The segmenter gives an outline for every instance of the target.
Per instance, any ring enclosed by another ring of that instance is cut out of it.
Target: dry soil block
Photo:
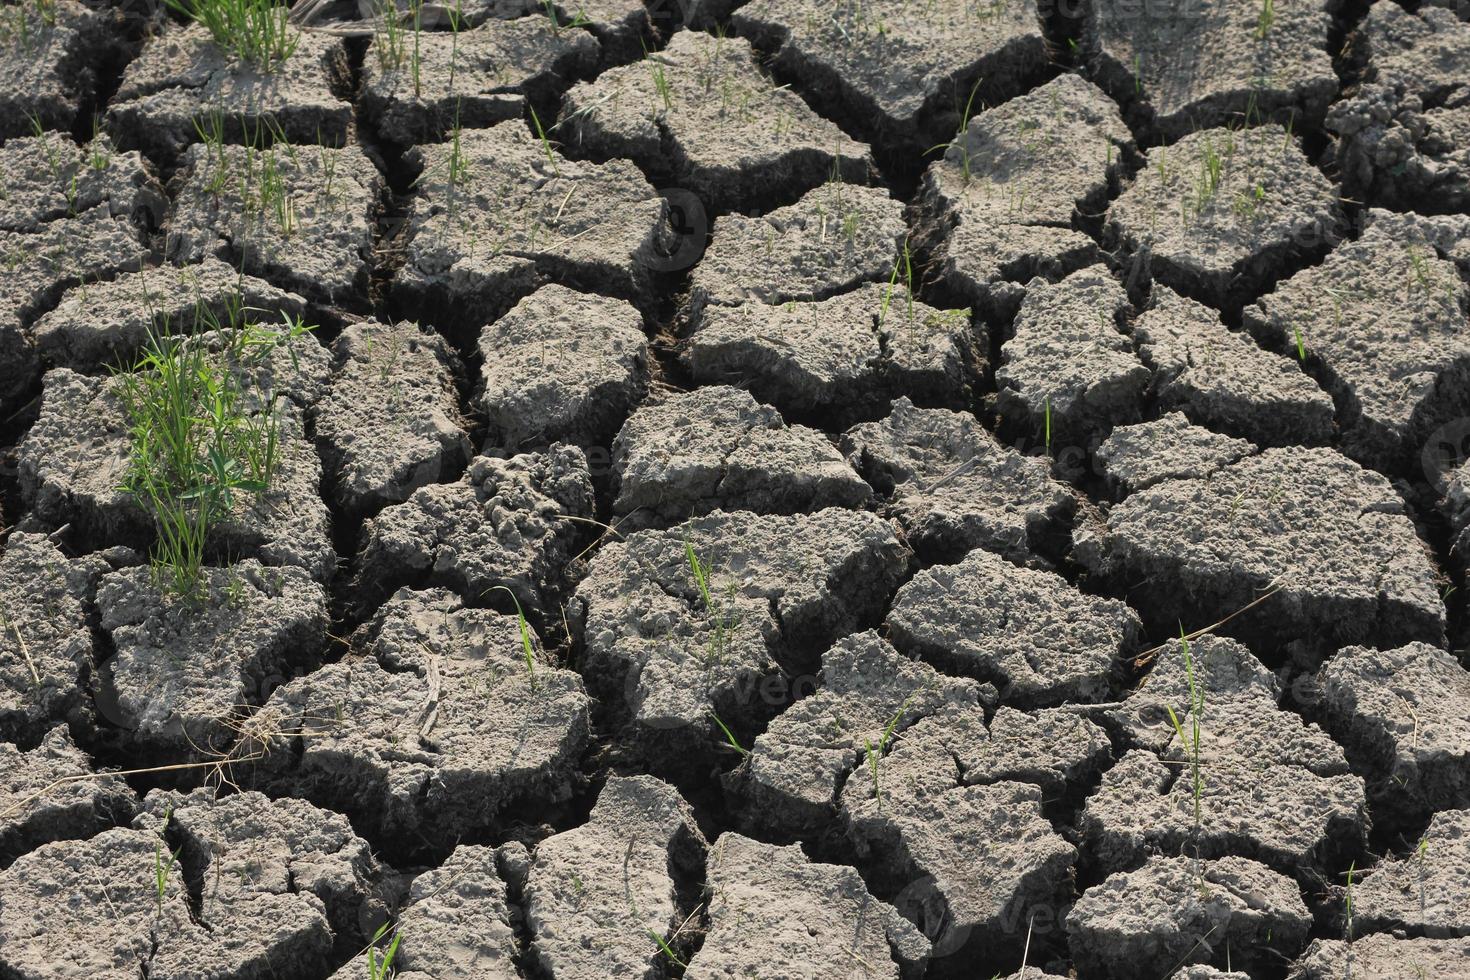
[[[130,468],[131,433],[116,378],[89,377],[59,367],[46,375],[40,417],[18,450],[22,494],[38,518],[56,527],[70,523],[74,532],[100,542],[144,546],[151,540],[152,520],[138,499],[122,487]],[[285,396],[276,404],[278,443],[276,467],[269,488],[261,494],[237,494],[230,517],[215,526],[209,550],[220,555],[257,557],[263,564],[299,566],[323,581],[335,572],[336,558],[330,538],[327,509],[320,496],[321,464],[313,447],[305,437],[303,412],[291,398],[293,383],[309,395],[316,390],[315,370],[326,365],[321,347],[309,334],[290,345],[300,354],[301,374],[277,363],[257,370],[270,372],[279,367],[282,383],[265,386]],[[289,351],[283,344],[271,358],[289,359]]]
[[[1117,427],[1098,448],[1095,455],[1098,470],[1117,495],[1121,497],[1170,479],[1204,477],[1255,452],[1257,447],[1245,440],[1232,438],[1192,424],[1182,413],[1174,412],[1153,421]]]
[[[904,658],[873,630],[843,638],[823,655],[817,690],[780,714],[754,742],[734,779],[748,824],[766,833],[793,839],[818,833],[835,818],[837,797],[848,776],[863,764],[867,747],[881,743],[886,730],[894,738],[920,719],[948,708],[976,704],[981,689],[972,681],[946,678],[925,664]]]
[[[857,872],[850,867],[810,862],[797,845],[781,847],[752,840],[735,833],[724,833],[710,850],[708,880],[712,895],[709,910],[710,924],[702,946],[692,959],[684,976],[691,980],[719,980],[735,976],[847,976],[859,962],[864,976],[873,980],[916,980],[924,974],[930,943],[892,907],[874,898]]]
[[[52,841],[84,838],[130,820],[139,800],[121,776],[94,772],[90,758],[74,743],[65,727],[58,727],[47,733],[38,746],[29,752],[0,741],[0,837],[0,866],[36,847]]]
[[[338,942],[350,949],[360,943],[359,916],[380,873],[365,842],[356,837],[346,819],[295,800],[272,801],[252,792],[215,799],[212,790],[199,790],[187,796],[163,792],[151,795],[136,829],[110,829],[87,841],[50,843],[26,855],[0,875],[0,895],[8,912],[0,922],[0,968],[7,976],[35,980],[63,975],[185,977],[257,978],[278,975],[283,963],[301,975],[324,975]]]
[[[128,569],[102,577],[97,598],[101,624],[117,654],[106,664],[101,709],[144,750],[205,753],[228,749],[246,713],[261,704],[298,659],[312,656],[325,645],[328,621],[326,595],[302,569],[264,567],[252,559],[235,566],[205,569],[202,596],[197,602],[161,593],[148,567]]]
[[[1087,803],[1078,825],[1088,843],[1087,856],[1106,872],[1131,868],[1151,853],[1247,857],[1308,882],[1358,855],[1366,843],[1367,821],[1363,781],[1350,773],[1345,753],[1322,730],[1279,708],[1279,682],[1244,646],[1230,639],[1204,636],[1189,645],[1196,690],[1203,694],[1205,708],[1199,717],[1200,819],[1196,830],[1192,701],[1183,648],[1176,643],[1159,652],[1155,668],[1139,689],[1104,717],[1128,750]],[[1172,710],[1189,736],[1181,744],[1168,713]]]
[[[1438,593],[1437,574],[1402,500],[1388,480],[1327,449],[1269,449],[1200,478],[1168,480],[1130,496],[1107,513],[1105,524],[1080,527],[1074,534],[1074,556],[1095,575],[1130,591],[1130,602],[1165,633],[1231,619],[1221,630],[1272,650],[1299,638],[1320,654],[1334,646],[1367,640],[1390,645],[1414,639],[1444,642],[1445,609]],[[1249,611],[1242,611],[1271,588],[1279,590]],[[1169,583],[1169,588],[1133,588],[1143,581]]]
[[[1121,285],[1099,265],[1075,273],[1055,284],[1033,279],[1003,345],[996,371],[996,407],[1006,427],[1048,447],[1078,448],[1101,437],[1114,425],[1137,421],[1141,417],[1143,395],[1150,383],[1150,375],[1121,326],[1128,309],[1128,299]]]
[[[1116,875],[1087,891],[1067,915],[1066,925],[1073,962],[1084,976],[1115,980],[1166,975],[1185,962],[1227,964],[1248,970],[1276,969],[1280,961],[1296,955],[1305,944],[1313,922],[1294,881],[1242,857],[1198,862],[1192,857],[1154,857],[1136,871]]]
[[[903,219],[903,205],[884,190],[831,180],[805,194],[799,201],[760,216],[730,214],[715,221],[708,249],[691,274],[691,312],[696,314],[708,304],[731,306],[754,302],[774,305],[830,297],[869,282],[889,282],[909,231]]]
[[[285,318],[295,319],[306,314],[306,300],[232,268],[229,264],[209,256],[197,265],[181,266],[166,264],[120,275],[116,279],[69,289],[53,309],[41,316],[33,326],[37,349],[47,362],[88,373],[120,365],[131,365],[147,341],[149,329],[184,334],[230,323],[232,314],[245,310],[250,321],[279,326]]]
[[[269,125],[289,141],[315,150],[319,142],[336,148],[346,143],[352,120],[352,106],[336,96],[349,80],[348,57],[342,40],[325,33],[302,32],[290,58],[268,71],[218,47],[205,27],[170,23],[148,40],[139,56],[128,65],[108,110],[108,131],[124,137],[157,160],[172,160],[201,137],[195,123],[204,118],[208,127],[217,119],[227,140],[249,142]]]
[[[380,840],[409,835],[408,845],[450,846],[461,836],[490,829],[506,819],[527,819],[528,807],[548,807],[566,800],[578,785],[577,765],[588,739],[588,700],[578,674],[549,666],[533,641],[534,665],[528,665],[517,618],[468,607],[444,590],[399,591],[353,639],[364,655],[335,663],[282,686],[249,724],[254,745],[274,743],[258,777],[264,784],[346,813]]]
[[[978,707],[922,719],[884,752],[881,746],[847,780],[840,800],[848,837],[874,886],[896,893],[896,907],[934,942],[936,957],[963,950],[982,951],[1021,940],[1034,910],[1053,909],[1071,895],[1076,850],[1054,831],[1042,810],[1043,790],[1000,759],[986,760],[989,737]],[[1078,734],[1071,727],[1056,726],[1008,761],[1041,755],[1060,762]],[[1106,753],[1106,736],[1093,725],[1091,742]],[[977,755],[979,764],[962,768],[956,757]],[[997,754],[1004,757],[1007,747],[997,746]]]
[[[836,125],[821,118],[791,89],[779,87],[760,70],[751,44],[742,38],[721,38],[683,30],[662,50],[648,56],[644,61],[605,72],[595,81],[577,85],[566,94],[558,130],[567,147],[602,160],[620,156],[635,161],[654,181],[693,190],[711,214],[789,202],[833,176],[863,184],[873,163],[867,146],[851,141]]]
[[[514,119],[483,130],[464,130],[457,142],[428,145],[412,150],[407,161],[420,170],[407,224],[404,264],[395,281],[396,296],[407,306],[418,304],[454,325],[482,326],[534,290],[539,275],[578,289],[601,292],[636,301],[649,300],[650,278],[672,236],[666,200],[658,196],[635,166],[623,160],[599,164],[567,160],[529,133],[525,123]]]
[[[1140,3],[1133,0],[1102,0],[1091,12],[1096,39],[1089,58],[1094,77],[1113,95],[1128,104],[1137,122],[1170,141],[1203,127],[1223,125],[1249,115],[1251,120],[1269,118],[1284,123],[1294,119],[1298,129],[1319,124],[1339,85],[1328,46],[1333,24],[1325,3],[1312,0],[1270,8],[1269,18],[1256,0],[1214,0],[1210,2]]]
[[[1217,311],[1155,283],[1148,308],[1129,326],[1143,361],[1153,370],[1159,405],[1164,410],[1178,409],[1198,424],[1266,446],[1317,445],[1328,443],[1336,432],[1334,403],[1294,356],[1294,349],[1286,356],[1260,348],[1247,334],[1229,329]]]
[[[1316,939],[1293,967],[1287,980],[1336,980],[1349,975],[1360,980],[1400,980],[1407,977],[1454,978],[1470,973],[1470,938],[1446,939],[1400,938],[1389,935],[1360,936],[1350,944],[1339,940]]]
[[[602,790],[586,824],[542,841],[537,847],[524,891],[524,908],[533,957],[549,980],[594,980],[606,977],[648,977],[660,974],[664,953],[653,936],[672,945],[687,914],[679,905],[679,886],[702,875],[706,844],[689,807],[674,788],[650,776],[612,777]]]
[[[30,392],[39,372],[39,361],[28,325],[57,302],[67,288],[100,282],[140,268],[148,258],[149,250],[140,243],[138,229],[125,217],[113,217],[107,205],[100,205],[73,217],[47,222],[31,233],[0,230],[0,325],[0,409],[10,415]]]
[[[576,522],[593,516],[593,489],[585,455],[576,448],[558,443],[543,453],[517,455],[509,459],[476,456],[458,482],[420,487],[403,503],[387,507],[366,525],[356,581],[358,607],[367,612],[400,585],[434,585],[451,589],[473,604],[486,605],[496,601],[496,586],[508,587],[527,614],[544,623],[555,609],[554,598],[562,591],[575,544],[587,529]],[[498,603],[510,608],[508,596]]]
[[[328,393],[316,406],[315,431],[328,477],[335,487],[337,503],[350,514],[373,513],[385,505],[405,501],[413,491],[458,472],[471,451],[459,405],[456,380],[464,374],[459,358],[439,335],[408,322],[386,325],[370,319],[347,328],[332,345],[337,364]]]
[[[95,95],[98,71],[108,59],[118,56],[124,17],[120,11],[106,8],[95,10],[73,0],[59,0],[47,4],[19,3],[0,8],[0,121],[0,140],[31,133],[34,121],[47,129],[67,129],[73,124],[83,103]]]
[[[1094,215],[1104,207],[1110,187],[1115,186],[1134,144],[1114,102],[1078,75],[1064,74],[1031,92],[975,116],[924,176],[920,200],[922,214],[934,226],[926,232],[938,239],[933,246],[947,285],[979,304],[1008,311],[1020,300],[1022,284],[1037,276],[1054,280],[1096,260],[1097,251],[1093,238],[1076,227],[1079,218]]]
[[[1070,700],[1105,701],[1120,682],[1121,660],[1136,649],[1143,630],[1135,613],[1118,600],[1082,594],[1054,572],[1015,566],[1000,555],[977,549],[955,565],[936,565],[921,572],[898,592],[885,623],[897,648],[931,662],[945,670],[996,684],[1004,702],[1027,708]]]
[[[1355,883],[1353,892],[1354,928],[1363,932],[1388,932],[1444,938],[1470,936],[1470,810],[1461,809],[1438,812],[1411,851],[1402,855],[1390,855]]]
[[[1107,231],[1136,261],[1142,262],[1156,281],[1216,306],[1237,305],[1277,279],[1289,265],[1320,253],[1332,242],[1339,220],[1336,189],[1301,152],[1292,134],[1278,125],[1239,130],[1219,128],[1194,133],[1169,146],[1150,149],[1146,166],[1108,211]]]
[[[599,46],[591,34],[581,30],[555,27],[546,14],[505,21],[492,21],[459,31],[422,31],[418,37],[401,40],[397,49],[380,34],[372,39],[363,58],[360,102],[365,119],[386,139],[405,146],[444,139],[454,128],[481,128],[524,116],[528,99],[538,102],[552,97],[571,80],[588,75],[598,62]]]
[[[917,408],[904,396],[893,403],[892,413],[882,422],[859,425],[846,432],[840,448],[866,480],[888,500],[888,509],[905,528],[914,547],[926,561],[956,561],[975,547],[993,550],[1022,562],[1050,553],[1058,537],[1063,537],[1076,503],[1069,491],[1051,478],[1045,464],[1002,445],[970,413]]]
[[[201,918],[217,932],[237,931],[238,941],[259,932],[268,947],[303,942],[304,934],[311,936],[315,955],[321,956],[323,923],[334,937],[357,940],[373,903],[380,871],[369,845],[355,834],[347,818],[296,799],[273,800],[253,791],[220,796],[208,787],[186,793],[154,791],[145,799],[145,813],[134,821],[135,826],[163,835],[178,854],[178,867],[193,888],[201,886]],[[279,955],[278,949],[267,949],[267,956]]]
[[[1436,212],[1462,211],[1470,201],[1470,85],[1465,67],[1470,56],[1470,24],[1445,9],[1427,6],[1413,14],[1393,3],[1374,3],[1352,41],[1358,56],[1366,58],[1362,82],[1331,108],[1325,125],[1335,136],[1335,157],[1347,188],[1362,201],[1394,208]]]
[[[1386,651],[1354,646],[1341,651],[1324,665],[1317,679],[1322,686],[1324,725],[1344,745],[1355,765],[1366,774],[1375,803],[1396,817],[1470,806],[1470,675],[1452,655],[1421,642]]]
[[[88,619],[98,577],[111,568],[102,555],[71,559],[43,534],[15,531],[7,538],[0,559],[0,673],[0,740],[32,744],[56,723],[83,706],[82,692],[92,669],[93,642]]]
[[[734,306],[706,306],[694,316],[694,333],[686,342],[682,361],[699,382],[745,387],[789,416],[841,427],[886,416],[893,397],[910,393],[928,407],[962,408],[970,404],[972,380],[979,374],[981,357],[968,310],[940,310],[910,298],[905,287],[873,283],[825,300],[768,305],[758,302]]]
[[[595,555],[568,611],[576,617],[585,645],[584,670],[605,689],[599,694],[628,724],[628,733],[659,766],[685,766],[725,741],[710,713],[737,730],[772,713],[767,681],[782,660],[792,664],[811,661],[837,637],[872,624],[906,569],[910,555],[889,524],[871,514],[833,508],[810,515],[776,516],[718,512],[665,531],[642,531],[606,545]]]
[[[1245,324],[1264,343],[1296,353],[1299,342],[1312,369],[1334,397],[1343,431],[1342,450],[1366,465],[1393,471],[1406,465],[1435,427],[1470,413],[1470,289],[1452,261],[1441,256],[1434,239],[1417,227],[1401,221],[1375,219],[1361,239],[1341,245],[1320,265],[1300,271],[1243,312]]]
[[[480,331],[478,347],[483,360],[476,398],[490,425],[489,444],[515,451],[564,441],[583,446],[606,446],[646,391],[649,373],[648,347],[639,311],[624,301],[548,284],[516,304],[510,311]]]
[[[34,232],[47,222],[75,215],[105,205],[110,216],[126,218],[142,229],[161,223],[166,200],[149,164],[137,152],[119,153],[102,134],[88,144],[78,145],[69,135],[50,133],[7,141],[0,150],[0,179],[5,189],[5,210],[0,216],[0,229],[19,232]]]
[[[716,510],[779,514],[807,513],[830,506],[861,507],[871,495],[871,490],[822,432],[802,426],[788,426],[778,411],[757,402],[746,390],[715,385],[645,403],[629,419],[613,443],[613,468],[619,487],[613,508],[632,527],[664,526]]]
[[[443,864],[414,878],[406,906],[398,918],[397,935],[403,937],[392,965],[404,978],[431,977],[435,980],[517,980],[520,976],[513,961],[518,954],[507,887],[498,872],[495,849],[477,845],[459,845]],[[358,980],[367,968],[359,959],[340,970],[345,980]]]
[[[971,95],[981,104],[992,103],[1015,93],[1041,74],[1048,58],[1038,10],[1031,1],[995,6],[968,3],[916,4],[901,0],[878,0],[858,6],[832,7],[817,0],[756,0],[734,12],[733,26],[763,49],[774,49],[773,69],[797,79],[816,100],[854,122],[869,140],[900,155],[919,154],[960,126],[959,112]]]
[[[382,176],[358,147],[227,146],[214,148],[199,143],[184,153],[182,186],[177,191],[167,233],[167,253],[175,262],[192,263],[213,255],[248,273],[323,303],[346,307],[362,307],[367,289],[376,218],[383,189]]]
[[[0,898],[7,912],[0,920],[0,971],[19,980],[49,980],[60,975],[111,977],[181,977],[214,953],[225,959],[223,944],[192,923],[185,877],[176,866],[160,888],[156,873],[171,849],[156,833],[141,830],[110,829],[84,841],[51,842],[25,855],[0,874]],[[181,961],[190,945],[197,946],[198,959],[187,965]],[[217,968],[238,965],[215,962],[207,965]],[[161,968],[172,958],[173,969]]]

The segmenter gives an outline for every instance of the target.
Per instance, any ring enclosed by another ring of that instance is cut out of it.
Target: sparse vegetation
[[[534,692],[538,689],[538,681],[535,668],[535,654],[529,625],[521,605],[515,593],[507,586],[501,585],[493,587],[490,592],[503,591],[509,596],[515,608],[518,622],[519,636],[530,689]]]
[[[878,809],[881,810],[883,801],[880,778],[881,761],[899,725],[906,714],[912,699],[912,695],[905,699],[885,726],[876,744],[865,738],[865,752],[872,779],[875,799]]]
[[[172,806],[164,812],[162,824],[158,830],[154,853],[154,880],[156,904],[156,918],[162,918],[163,906],[172,872],[182,848],[169,850],[166,840],[166,832],[172,813]]]
[[[237,303],[222,321],[202,302],[197,309],[195,334],[183,336],[170,333],[167,322],[150,331],[142,353],[131,369],[114,372],[115,390],[127,418],[131,443],[129,466],[122,488],[136,498],[153,520],[156,538],[151,561],[157,586],[185,598],[197,598],[202,590],[202,568],[216,528],[231,515],[239,501],[264,493],[270,485],[280,458],[276,396],[252,388],[244,376],[247,367],[263,358],[279,343],[289,343],[313,328],[296,319],[274,330],[245,322],[246,311]],[[214,350],[197,331],[200,325],[213,329],[220,346]]]
[[[1199,847],[1202,830],[1202,799],[1204,787],[1204,778],[1201,760],[1202,734],[1202,719],[1205,702],[1203,689],[1197,682],[1195,664],[1188,639],[1181,626],[1180,639],[1181,655],[1184,661],[1189,697],[1188,713],[1189,731],[1185,730],[1173,706],[1168,704],[1166,708],[1182,752],[1186,755],[1190,767],[1193,809],[1193,832],[1195,843],[1197,868],[1200,858]]]
[[[397,975],[393,967],[403,934],[388,923],[384,923],[377,929],[364,953],[367,965],[367,980],[389,980]],[[391,931],[393,935],[386,949],[381,949],[379,945]]]
[[[267,72],[277,69],[294,53],[300,41],[300,34],[288,23],[289,9],[270,0],[164,0],[169,8],[204,27],[219,47]]]
[[[732,582],[729,586],[723,603],[718,603],[711,588],[710,569],[698,555],[690,542],[685,540],[686,562],[693,578],[710,633],[708,655],[711,663],[721,663],[725,661],[734,632],[740,623],[735,607],[736,587]]]

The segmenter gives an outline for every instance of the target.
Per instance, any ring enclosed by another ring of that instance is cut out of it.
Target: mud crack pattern
[[[1464,0],[841,0],[468,0],[444,6],[297,3],[291,56],[266,71],[221,50],[204,28],[149,0],[15,0],[0,13],[0,980],[88,977],[163,980],[653,980],[1470,978],[1470,8]],[[153,520],[125,486],[133,438],[117,375],[157,333],[189,334],[277,413],[280,462],[268,491],[236,500],[212,537],[200,598],[182,601],[147,574]],[[266,356],[234,358],[220,326],[244,308]]]

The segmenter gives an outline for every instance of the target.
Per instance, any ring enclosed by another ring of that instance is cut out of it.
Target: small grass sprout
[[[162,824],[157,832],[158,839],[155,845],[154,879],[156,903],[156,918],[162,918],[163,905],[172,871],[178,860],[182,847],[171,850],[167,847],[165,834],[172,814],[172,806],[166,809]]]
[[[659,948],[660,952],[670,960],[673,964],[682,969],[687,968],[687,963],[680,959],[665,939],[653,929],[650,928],[646,930],[650,938],[652,938]]]
[[[866,757],[868,762],[873,782],[874,794],[878,809],[882,809],[882,796],[880,778],[880,768],[881,760],[898,726],[906,714],[913,697],[912,694],[904,700],[885,726],[876,745],[869,739],[865,738]]]
[[[1275,17],[1275,0],[1261,0],[1261,6],[1258,14],[1255,34],[1256,40],[1264,40],[1274,25]]]
[[[498,585],[489,590],[488,594],[498,591],[502,591],[509,595],[516,610],[520,640],[530,688],[533,692],[537,690],[539,685],[535,668],[535,656],[531,630],[517,596],[508,586]]]
[[[686,539],[684,545],[686,562],[689,568],[711,631],[709,646],[709,656],[712,661],[722,663],[725,659],[734,631],[740,624],[734,606],[737,590],[733,581],[728,587],[723,608],[716,601],[711,585],[710,567],[698,556],[691,542]]]
[[[710,716],[722,732],[725,740],[724,744],[731,748],[743,757],[749,755],[749,751],[741,745],[731,730],[721,718],[715,712],[711,711]]]
[[[1203,689],[1197,682],[1195,664],[1188,639],[1181,625],[1180,636],[1181,652],[1184,662],[1189,695],[1188,715],[1190,722],[1190,730],[1187,734],[1174,708],[1166,705],[1166,709],[1182,749],[1187,755],[1191,771],[1194,832],[1196,844],[1196,861],[1198,862],[1199,839],[1202,827],[1202,800],[1204,781],[1201,759],[1202,734],[1201,725],[1205,702]]]
[[[164,0],[169,8],[205,28],[219,47],[267,72],[275,71],[296,51],[301,35],[288,24],[289,8],[272,0]]]
[[[556,175],[560,175],[558,164],[549,139],[536,111],[533,107],[527,106],[539,141],[541,145],[548,164]]]
[[[389,980],[397,974],[392,965],[396,957],[402,938],[401,932],[393,929],[393,937],[386,949],[380,951],[378,945],[388,933],[391,927],[385,921],[375,932],[365,952],[367,966],[368,980]]]

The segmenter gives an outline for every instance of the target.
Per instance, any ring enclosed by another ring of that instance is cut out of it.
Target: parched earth
[[[127,0],[15,0],[0,11],[0,980],[362,980],[871,980],[1386,980],[1470,977],[1470,5],[1459,2],[890,0],[486,0],[425,7],[394,31],[348,4],[296,5],[292,54],[269,69],[238,59],[178,14]],[[271,486],[236,497],[211,538],[199,597],[174,596],[149,569],[155,519],[126,487],[134,452],[123,378],[153,335],[186,335],[248,391],[244,412],[278,419]]]

